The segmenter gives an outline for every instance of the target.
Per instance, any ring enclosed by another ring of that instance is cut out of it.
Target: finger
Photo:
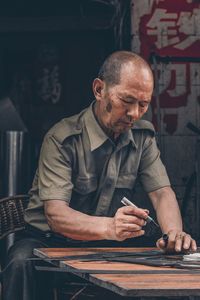
[[[175,249],[175,251],[180,252],[182,250],[189,250],[191,246],[191,242],[192,240],[190,235],[183,232],[176,234]]]
[[[127,232],[132,232],[140,230],[142,230],[142,226],[140,226],[136,224],[122,224],[119,229],[122,231]]]
[[[189,234],[185,234],[184,236],[183,247],[184,250],[188,250],[190,249],[194,251],[196,251],[197,247],[195,240],[193,240]]]
[[[191,241],[191,250],[193,251],[197,251],[197,245],[195,240],[193,238]]]
[[[185,244],[184,240],[185,236],[184,235],[179,233],[178,235],[177,233],[175,240],[175,244],[174,248],[176,252],[180,252],[184,246],[184,243],[187,247],[191,244],[190,243],[188,244],[189,241],[188,240]],[[189,248],[185,248],[187,249]]]
[[[157,239],[156,245],[159,249],[164,250],[166,249],[166,243],[165,242],[161,237],[158,241]]]
[[[147,211],[146,211],[143,209],[136,207],[129,206],[125,206],[125,207],[120,208],[120,211],[124,213],[125,214],[130,215],[134,215],[140,218],[145,219],[149,216],[148,215]]]
[[[139,230],[141,231],[134,232],[133,237],[137,237],[141,236],[145,234],[145,231],[143,230]]]
[[[158,239],[156,243],[156,246],[161,249],[165,251],[166,252],[174,252],[175,238],[175,234],[171,234],[170,236],[167,234],[163,234],[162,238]],[[167,242],[165,237],[163,240],[163,236],[164,237],[167,236]]]
[[[130,238],[134,238],[144,235],[145,231],[143,230],[138,230],[140,231],[132,232],[123,232],[125,233],[121,234],[121,238],[122,237],[125,239]]]
[[[140,218],[136,217],[138,216],[133,216],[127,215],[123,218],[121,218],[121,221],[125,224],[136,224],[140,226],[144,226],[146,225],[146,221],[144,219]],[[119,219],[118,220],[119,222]]]
[[[176,234],[174,248],[176,252],[181,252],[183,250],[189,250],[191,246],[191,242],[192,240],[190,235],[185,233],[186,232],[180,232]]]
[[[172,252],[176,251],[178,252],[182,250],[180,250],[182,247],[182,232],[178,232],[173,230],[168,232],[168,241],[166,249],[167,252]]]

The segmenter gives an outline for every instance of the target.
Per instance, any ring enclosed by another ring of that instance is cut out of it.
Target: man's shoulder
[[[155,129],[153,125],[150,121],[144,120],[139,120],[135,122],[133,128],[131,129],[135,132],[136,131],[142,131],[140,130],[146,131],[150,134],[154,136],[155,134]]]
[[[48,132],[47,135],[51,136],[56,139],[59,143],[63,143],[63,141],[67,138],[71,136],[77,135],[82,133],[83,125],[82,117],[85,111],[85,109],[78,114],[65,118],[64,118],[59,122],[54,125]]]

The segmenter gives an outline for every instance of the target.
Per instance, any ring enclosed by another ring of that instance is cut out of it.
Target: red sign
[[[152,68],[157,69],[159,79],[157,92],[159,95],[159,99],[161,126],[161,134],[182,134],[187,121],[196,121],[196,112],[197,100],[200,95],[200,88],[198,88],[200,81],[200,64],[191,60],[200,57],[199,51],[200,47],[200,5],[196,2],[188,0],[171,0],[165,1],[161,0],[145,1],[133,1],[133,24],[132,28],[133,38],[133,50],[138,52],[148,60],[153,53],[162,58],[169,57],[168,63],[162,63],[156,59],[156,66],[152,63]],[[155,99],[152,100],[152,120],[155,126],[157,126],[157,120],[156,115],[158,110]],[[182,58],[182,61],[178,60],[176,62],[176,57]],[[170,62],[170,57],[175,57],[174,60]]]
[[[179,1],[170,0],[166,1],[154,1],[151,12],[141,17],[140,22],[140,29],[141,51],[147,58],[150,52],[155,52],[162,56],[168,55],[171,56],[186,56],[199,57],[200,35],[200,6],[197,2],[193,2],[184,0]]]

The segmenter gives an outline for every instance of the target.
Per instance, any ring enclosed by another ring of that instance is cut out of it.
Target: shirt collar
[[[88,134],[90,142],[91,147],[91,151],[95,150],[96,149],[102,145],[108,138],[108,137],[104,132],[98,123],[94,115],[93,111],[93,107],[95,102],[93,101],[86,112],[85,117],[85,121],[86,127]]]
[[[134,139],[132,130],[131,129],[126,132],[120,135],[120,137],[118,145],[117,144],[118,149],[123,147],[127,145],[131,142],[133,147],[136,148],[137,148],[137,146]]]
[[[109,138],[99,125],[95,117],[93,110],[94,105],[95,101],[93,101],[87,110],[85,114],[85,123],[89,138],[90,142],[91,150],[92,151],[96,149],[102,145],[105,141],[109,139]],[[120,141],[118,147],[122,147],[130,143],[131,140],[133,147],[137,148],[136,144],[134,139],[132,130],[130,128],[130,130],[126,132],[120,136]]]

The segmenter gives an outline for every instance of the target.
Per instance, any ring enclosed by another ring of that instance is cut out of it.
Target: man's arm
[[[160,225],[161,229],[163,233],[167,233],[169,237],[166,250],[169,251],[177,251],[186,250],[190,249],[196,251],[196,243],[191,237],[191,236],[183,231],[182,220],[178,204],[176,198],[175,194],[172,189],[168,186],[149,193],[149,196],[151,200],[157,215],[157,219]],[[162,238],[157,241],[157,246],[165,250],[165,243]]]
[[[67,202],[60,200],[46,200],[44,202],[45,214],[47,218],[48,223],[52,231],[56,232],[70,238],[78,240],[104,240],[102,239],[122,241],[126,239],[143,235],[145,231],[141,228],[145,223],[144,219],[146,219],[148,212],[144,210],[139,208],[125,207],[119,208],[114,217],[107,217],[91,216],[80,212],[73,209],[68,206]]]

